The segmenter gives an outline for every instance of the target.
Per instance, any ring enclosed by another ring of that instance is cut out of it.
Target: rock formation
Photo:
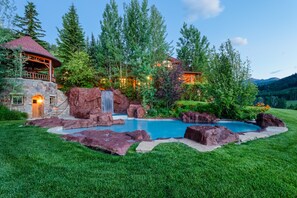
[[[128,109],[130,103],[127,97],[124,95],[118,90],[113,90],[114,100],[114,113],[127,113],[127,109]]]
[[[129,108],[127,109],[127,113],[128,117],[143,118],[145,117],[146,112],[144,108],[143,109],[142,105],[138,104],[130,104]]]
[[[261,113],[257,115],[256,121],[257,125],[261,127],[261,128],[265,128],[271,126],[281,127],[285,127],[285,123],[283,121],[276,117],[270,114]]]
[[[96,88],[90,88],[92,89],[86,88],[72,88],[68,93],[68,99],[70,107],[70,115],[71,115],[77,118],[88,119],[90,118],[90,112],[95,110],[97,111],[101,111],[101,93],[100,89]]]
[[[124,124],[124,120],[121,119],[115,120],[112,119],[111,113],[101,113],[95,117],[91,118],[93,119],[86,119],[68,120],[57,118],[48,118],[35,120],[29,121],[25,124],[29,125],[38,126],[48,128],[59,126],[61,126],[65,129],[87,128],[99,126],[110,126],[115,124],[120,125],[120,124]]]
[[[216,145],[221,145],[240,140],[238,134],[232,132],[228,129],[226,127],[218,126],[189,126],[191,127],[187,127],[184,137],[195,141],[202,144],[211,146]]]
[[[133,143],[141,141],[145,141],[150,140],[150,136],[144,131],[143,130],[139,130],[132,132],[119,133],[111,131],[112,130],[104,130],[100,131],[96,130],[87,130],[85,131],[84,131],[72,134],[63,135],[62,138],[69,141],[82,143],[81,144],[94,149],[98,149],[114,154],[121,155],[125,155],[127,151]]]
[[[90,114],[94,114],[95,111],[97,113],[101,112],[101,93],[100,89],[96,88],[72,88],[68,93],[68,97],[70,108],[70,115],[71,115],[77,118],[88,119],[90,118]],[[129,106],[129,99],[118,90],[113,90],[114,104],[114,113],[126,113],[127,110]]]

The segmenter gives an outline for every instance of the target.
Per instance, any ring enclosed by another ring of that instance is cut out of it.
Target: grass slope
[[[65,142],[56,135],[47,133],[45,129],[33,127],[18,127],[23,123],[18,121],[0,122],[0,197],[137,197],[297,197],[297,111],[273,109],[271,113],[285,120],[290,132],[273,137],[254,141],[240,145],[232,144],[208,153],[200,153],[182,144],[174,143],[158,145],[151,153],[139,154],[135,152],[136,145],[131,148],[126,157],[114,156],[88,149],[76,143]]]

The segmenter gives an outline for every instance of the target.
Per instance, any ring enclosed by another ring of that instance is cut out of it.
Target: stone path
[[[140,143],[136,149],[136,151],[140,153],[144,153],[152,151],[155,147],[161,143],[173,143],[171,142],[183,143],[192,148],[197,150],[198,151],[202,152],[206,152],[214,150],[222,146],[217,145],[219,146],[207,146],[196,142],[185,138],[179,139],[170,138],[170,139],[157,140],[149,141],[144,141]],[[239,135],[239,144],[242,143],[261,138],[266,138],[271,136],[280,134],[285,132],[289,130],[285,127],[268,127],[262,132],[250,132]]]

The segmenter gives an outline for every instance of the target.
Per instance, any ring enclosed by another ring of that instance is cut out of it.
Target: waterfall
[[[114,113],[114,109],[113,105],[114,101],[113,96],[113,92],[111,91],[102,91],[101,94],[101,108],[103,113],[107,112]]]

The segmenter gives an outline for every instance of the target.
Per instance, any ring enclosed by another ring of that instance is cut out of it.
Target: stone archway
[[[43,117],[44,113],[44,97],[41,95],[36,95],[32,97],[32,118],[39,118]]]

